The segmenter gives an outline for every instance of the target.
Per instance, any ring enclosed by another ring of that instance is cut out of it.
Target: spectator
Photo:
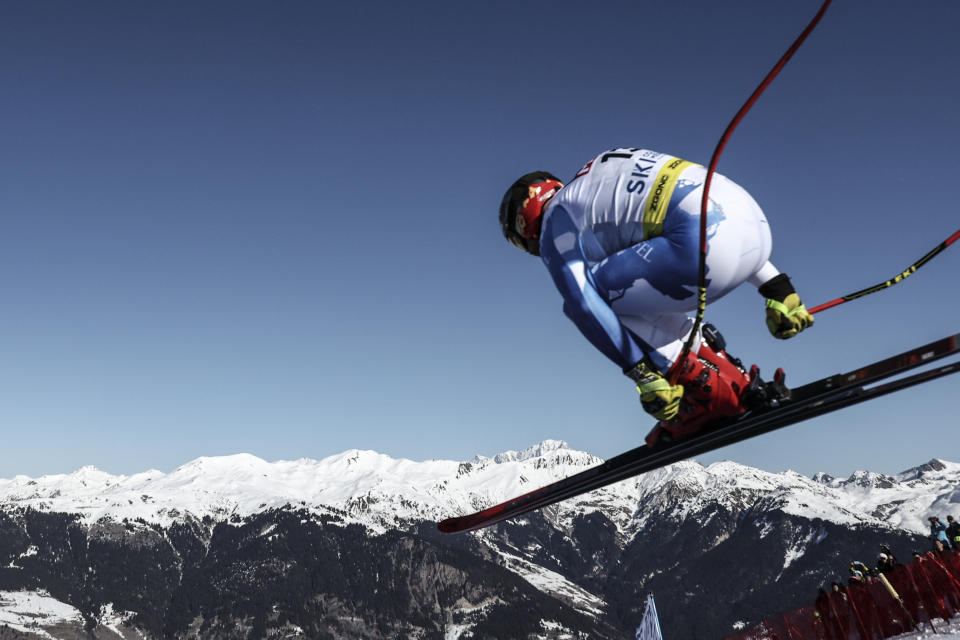
[[[902,564],[896,558],[890,549],[886,544],[880,544],[880,551],[888,556],[889,560],[891,560],[896,566],[900,566]]]
[[[815,600],[815,607],[817,612],[821,617],[825,618],[827,617],[826,613],[829,607],[828,600],[829,596],[825,589],[819,587],[817,596]]]
[[[946,533],[951,544],[954,550],[960,550],[960,523],[957,522],[952,515],[948,515],[947,518],[948,524],[946,529]]]
[[[873,572],[867,565],[860,561],[851,561],[850,568],[851,572],[856,571],[862,574],[863,582],[867,582],[869,577],[873,575]]]
[[[934,540],[934,553],[941,558],[951,553],[951,549],[949,544],[945,543],[939,539]]]
[[[821,588],[815,601],[815,607],[816,615],[820,620],[823,626],[824,636],[827,640],[841,640],[846,637],[842,626],[838,621],[834,606],[843,606],[839,601],[835,600],[833,608],[831,605],[828,593]],[[833,589],[834,597],[845,603],[846,595],[839,591],[837,583],[833,583]]]
[[[860,570],[856,568],[854,564],[851,564],[849,571],[848,585],[850,586],[861,585],[865,583],[866,577],[864,573]]]
[[[845,602],[847,598],[843,585],[838,582],[833,582],[831,586],[831,593],[836,594],[840,594],[836,597],[840,597]]]
[[[935,516],[930,516],[928,519],[930,523],[930,534],[931,546],[938,540],[946,547],[949,547],[949,539],[946,532],[946,525],[939,521],[939,518]]]
[[[912,554],[912,560],[915,562],[923,561],[925,559],[919,551],[913,551]]]
[[[876,575],[889,572],[896,568],[900,564],[893,556],[883,552],[881,552],[878,557],[876,571]]]

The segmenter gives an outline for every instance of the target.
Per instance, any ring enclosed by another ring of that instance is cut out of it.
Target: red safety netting
[[[883,578],[871,577],[867,582],[846,587],[838,592],[822,593],[813,604],[773,616],[745,630],[726,636],[724,640],[877,640],[902,634],[918,628],[936,629],[936,625],[960,612],[960,552],[938,555],[931,552],[922,559],[883,574]]]

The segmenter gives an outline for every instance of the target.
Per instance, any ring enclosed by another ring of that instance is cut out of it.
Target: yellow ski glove
[[[807,311],[786,274],[780,274],[767,282],[759,288],[759,293],[766,298],[766,324],[771,334],[775,337],[781,339],[788,339],[814,324],[814,317]]]
[[[635,382],[641,397],[641,404],[644,410],[659,420],[666,421],[671,419],[678,414],[681,400],[685,389],[680,385],[672,385],[655,369],[642,361],[624,373]]]

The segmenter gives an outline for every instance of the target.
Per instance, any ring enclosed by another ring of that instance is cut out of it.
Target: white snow
[[[574,603],[577,609],[584,613],[595,617],[602,614],[606,604],[603,600],[557,573],[531,562],[520,556],[508,553],[494,546],[493,548],[500,557],[501,565],[519,575],[532,585],[543,592],[551,594],[562,600]]]
[[[938,640],[960,640],[960,618],[955,617],[948,622],[938,618],[933,623],[935,630],[931,630],[930,626],[926,625],[922,631],[896,636],[889,640],[915,640],[936,638]]]
[[[122,638],[124,635],[120,627],[124,625],[137,614],[133,612],[125,611],[119,611],[115,609],[113,603],[109,603],[102,607],[99,613],[98,620],[100,625],[109,629]]]
[[[46,638],[54,638],[42,628],[64,623],[83,625],[81,613],[73,607],[51,597],[46,591],[39,591],[0,591],[0,625],[6,625],[21,632],[30,633]]]
[[[489,608],[501,601],[497,600],[490,600],[474,605],[472,605],[462,598],[455,605],[456,610],[459,615],[464,618],[464,622],[457,624],[447,621],[444,626],[444,640],[458,640],[464,637],[469,637],[469,632],[475,625],[477,620],[482,619]]]
[[[549,440],[522,451],[509,451],[490,457],[478,456],[469,462],[434,460],[420,462],[393,458],[373,451],[351,450],[323,459],[268,462],[249,454],[198,458],[168,473],[153,470],[129,476],[111,475],[88,465],[71,474],[0,479],[0,505],[76,513],[86,520],[136,518],[166,524],[189,515],[225,520],[287,505],[342,516],[346,522],[359,522],[379,531],[423,519],[435,519],[472,512],[601,463],[601,458],[570,449],[566,442]],[[960,502],[960,463],[935,461],[891,477],[859,471],[847,478],[807,478],[791,471],[776,474],[727,461],[705,467],[694,461],[683,461],[564,502],[546,514],[564,528],[577,515],[603,509],[627,538],[652,518],[670,518],[680,522],[709,502],[735,509],[761,498],[792,514],[848,525],[864,524],[924,533],[929,513],[946,513]]]
[[[542,636],[538,635],[532,637],[539,639],[554,638],[558,640],[573,640],[580,634],[575,634],[559,622],[551,620],[540,620],[540,626],[547,634]]]
[[[70,474],[0,479],[0,506],[13,515],[21,508],[74,513],[91,523],[105,517],[117,520],[139,518],[164,525],[191,516],[222,521],[288,505],[318,515],[328,514],[379,531],[476,511],[602,463],[600,458],[572,449],[563,441],[545,441],[536,446],[464,462],[445,460],[415,461],[393,458],[373,451],[351,450],[323,459],[268,462],[250,454],[198,458],[168,473],[152,470],[128,476],[110,474],[88,466]],[[652,519],[667,519],[678,524],[713,505],[736,512],[758,503],[808,519],[817,518],[843,525],[868,525],[925,534],[927,515],[951,513],[960,502],[960,463],[935,460],[891,477],[861,470],[846,478],[833,478],[820,474],[810,479],[791,471],[776,474],[727,461],[706,466],[687,460],[562,502],[541,512],[564,532],[576,516],[601,510],[615,523],[624,542]],[[31,630],[80,615],[76,611],[41,592],[3,592],[0,596],[0,623]],[[539,589],[571,601],[579,610],[595,615],[606,607],[603,601],[560,576],[523,558],[523,549],[514,554],[501,551],[501,561]],[[784,570],[824,537],[824,529],[792,542],[782,564]],[[104,610],[104,626],[119,629],[129,614]],[[763,535],[770,526],[760,511],[755,522]],[[39,553],[33,546],[20,552],[20,559]],[[260,535],[276,535],[268,525]]]

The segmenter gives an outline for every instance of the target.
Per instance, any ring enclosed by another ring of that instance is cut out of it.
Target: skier
[[[643,408],[661,422],[647,440],[666,429],[676,438],[691,433],[711,419],[742,414],[743,392],[750,381],[737,360],[727,357],[722,339],[706,324],[683,362],[677,362],[694,323],[687,313],[697,308],[700,205],[706,168],[669,155],[638,148],[619,148],[595,156],[565,185],[549,172],[533,172],[520,177],[505,193],[499,212],[503,235],[515,246],[542,258],[564,300],[564,312],[596,348],[614,362],[637,386]],[[814,323],[788,278],[769,262],[772,238],[762,209],[744,189],[722,175],[714,174],[708,207],[707,302],[715,301],[746,281],[754,285],[766,300],[766,325],[775,338],[788,339]]]

